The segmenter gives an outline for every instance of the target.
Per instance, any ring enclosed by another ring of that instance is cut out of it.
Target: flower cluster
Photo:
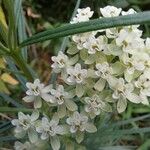
[[[22,99],[26,102],[33,102],[35,110],[31,115],[26,115],[21,112],[18,113],[18,119],[12,120],[12,124],[16,126],[15,131],[16,137],[20,138],[26,135],[29,137],[29,142],[24,143],[16,142],[15,147],[16,150],[27,148],[28,149],[33,149],[39,146],[40,141],[50,142],[53,150],[58,150],[60,147],[60,141],[61,137],[74,137],[78,143],[83,141],[85,132],[92,133],[97,132],[95,121],[95,117],[101,116],[101,113],[107,113],[112,112],[114,108],[120,113],[124,112],[127,108],[127,104],[131,102],[137,104],[149,105],[148,97],[150,97],[150,38],[144,39],[142,37],[142,31],[138,29],[139,25],[130,25],[132,26],[118,27],[74,35],[71,37],[72,41],[65,53],[60,51],[57,56],[52,57],[53,64],[51,65],[53,72],[58,74],[60,78],[60,82],[56,82],[56,86],[50,85],[46,86],[37,79],[32,83],[28,82],[26,85],[28,89],[26,93],[27,95]],[[120,8],[112,6],[108,6],[100,9],[101,17],[115,17],[121,15],[127,15],[137,13],[132,8],[125,12]],[[71,22],[71,24],[80,22],[89,21],[94,12],[88,7],[82,9],[78,9],[77,14]],[[41,117],[39,114],[40,111]]]

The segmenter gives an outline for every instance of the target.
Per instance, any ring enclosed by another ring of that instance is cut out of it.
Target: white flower
[[[67,118],[66,122],[67,122],[68,125],[70,125],[70,132],[72,133],[81,132],[85,131],[93,133],[94,132],[96,132],[96,127],[92,124],[88,122],[88,117],[76,111],[75,111],[71,117]]]
[[[112,96],[114,99],[118,99],[117,104],[117,109],[120,114],[121,112],[122,114],[123,110],[124,112],[127,106],[127,99],[133,103],[140,103],[141,101],[140,97],[136,94],[134,92],[134,88],[133,84],[129,83],[127,84],[123,83],[125,82],[123,78],[118,78],[120,79],[114,78],[116,77],[109,76],[109,79],[107,80],[109,84],[110,88],[111,88],[115,91],[114,92]]]
[[[92,16],[94,12],[92,11],[91,11],[90,7],[86,7],[88,8],[78,9],[77,12],[76,17],[74,17],[72,21],[69,23],[74,24],[75,23],[88,21]]]
[[[116,39],[116,43],[118,46],[122,46],[124,52],[127,52],[131,54],[136,52],[134,51],[137,49],[143,49],[144,45],[144,40],[140,38],[142,34],[142,33],[143,32],[138,29],[134,29],[134,30],[130,28],[125,28],[121,29],[119,33],[117,38]]]
[[[106,37],[109,38],[114,38],[118,37],[119,31],[119,29],[117,28],[109,28],[111,29],[106,29]]]
[[[59,134],[62,135],[64,134],[64,128],[60,125],[58,125],[59,121],[60,120],[53,120],[49,121],[46,117],[43,117],[41,122],[40,123],[36,128],[36,131],[41,134],[41,139],[44,140],[50,137],[51,136],[55,136]]]
[[[16,141],[14,147],[15,150],[35,150],[34,146],[32,146],[34,145],[29,142],[22,143],[18,141]]]
[[[150,67],[150,56],[146,53],[142,52],[144,53],[137,53],[132,56],[132,61],[133,59],[132,64],[135,68],[136,69],[140,71],[143,71],[146,67]]]
[[[83,45],[84,48],[88,49],[88,53],[91,54],[95,54],[97,50],[98,51],[101,51],[106,49],[106,46],[107,42],[105,37],[104,36],[100,36],[97,38],[94,37],[96,36],[91,36]]]
[[[63,126],[62,125],[58,125],[59,121],[58,119],[54,119],[56,120],[52,119],[50,122],[48,119],[49,118],[43,117],[41,122],[40,120],[38,127],[37,125],[36,130],[36,131],[42,135],[40,136],[42,140],[50,139],[50,142],[53,150],[59,150],[60,148],[60,141],[58,135],[62,135],[65,134],[65,131]]]
[[[126,66],[127,67],[127,71],[129,74],[133,74],[135,70],[141,71],[145,71],[143,70],[147,67],[150,67],[150,57],[147,53],[143,52],[138,52],[136,53],[129,57],[130,56],[126,53],[121,56],[121,58]]]
[[[134,87],[132,83],[129,83],[125,84],[125,82],[123,78],[119,78],[119,79],[111,77],[110,78],[108,81],[108,82],[110,86],[114,91],[113,95],[111,96],[115,99],[120,99],[122,97],[126,98],[130,101],[134,103],[139,103],[141,102],[139,96],[134,93],[133,90],[134,92]]]
[[[145,43],[145,48],[150,54],[150,38],[146,38]]]
[[[85,97],[84,102],[85,100],[86,105],[85,106],[85,110],[88,114],[89,112],[91,116],[95,115],[99,115],[101,112],[101,110],[105,110],[106,105],[101,99],[98,95],[94,95],[91,97]]]
[[[56,91],[55,89],[51,89],[51,93],[54,98],[53,101],[53,103],[57,103],[58,105],[62,105],[65,101],[65,99],[68,99],[69,95],[69,93],[65,92],[64,89],[63,85],[58,85]]]
[[[94,31],[92,32],[83,33],[75,35],[72,36],[72,40],[76,43],[77,47],[77,49],[81,50],[85,47],[83,46],[86,41],[92,36],[93,36],[98,32]]]
[[[35,128],[35,125],[37,120],[39,116],[39,112],[37,111],[35,111],[30,115],[27,114],[26,116],[24,113],[20,112],[18,114],[18,119],[14,119],[10,122],[15,126],[16,126],[15,131],[17,137],[22,136],[24,136],[27,132],[29,137],[29,138],[32,143],[33,143],[38,140],[36,139],[38,138],[36,132],[34,128]]]
[[[150,103],[148,98],[145,94],[141,93],[139,94],[141,101],[141,103],[145,105],[149,105]]]
[[[135,83],[135,86],[140,89],[140,96],[142,100],[141,103],[148,105],[149,104],[147,96],[150,96],[150,75],[149,77],[150,73],[150,69],[149,69],[145,71],[144,74],[141,75]]]
[[[68,59],[68,58],[65,54],[64,55],[62,51],[59,51],[58,56],[54,56],[51,58],[54,63],[50,66],[52,67],[54,72],[58,73],[63,69],[66,67],[67,67]]]
[[[26,85],[28,89],[26,92],[27,96],[26,96],[22,99],[26,102],[34,102],[34,108],[40,108],[42,105],[41,97],[44,100],[49,102],[50,100],[51,102],[51,97],[49,93],[51,88],[50,86],[45,86],[42,82],[41,84],[39,79],[37,79],[33,82],[35,83],[27,82]]]
[[[119,16],[120,12],[121,14],[122,9],[121,8],[117,8],[113,6],[107,6],[103,8],[100,8],[100,11],[104,18],[105,17],[112,17]]]
[[[146,38],[146,48],[149,49],[150,49],[150,38]]]
[[[51,93],[53,98],[52,98],[54,105],[55,103],[58,107],[63,109],[63,112],[65,111],[64,108],[65,110],[67,106],[68,110],[73,111],[77,110],[77,106],[73,100],[71,99],[72,97],[72,95],[67,92],[65,92],[63,85],[59,85],[56,87],[56,91],[55,89],[51,89]],[[61,113],[63,113],[61,112],[59,112]],[[60,114],[62,115],[64,114]]]
[[[96,70],[95,73],[96,75],[105,79],[110,75],[112,74],[112,69],[107,62],[104,62],[100,64],[99,63],[97,64],[96,65],[97,72]]]
[[[70,132],[73,133],[77,132],[78,130],[83,132],[86,128],[86,124],[88,123],[88,117],[81,114],[76,111],[76,112],[73,113],[72,117],[67,118],[66,122],[68,122],[66,123],[70,125]]]
[[[132,8],[127,11],[122,11],[121,14],[124,15],[128,15],[138,13]]]
[[[78,63],[77,63],[74,68],[69,68],[67,69],[67,73],[69,76],[67,79],[68,83],[73,84],[79,84],[84,82],[84,80],[87,76],[87,70],[85,69],[81,69],[81,65]]]

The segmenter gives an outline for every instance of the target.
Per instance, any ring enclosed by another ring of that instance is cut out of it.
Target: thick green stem
[[[22,70],[25,76],[26,76],[29,81],[33,81],[34,79],[31,72],[28,67],[26,63],[22,57],[19,52],[13,51],[13,53],[11,53],[11,56],[14,60],[18,66],[21,70],[21,72]]]

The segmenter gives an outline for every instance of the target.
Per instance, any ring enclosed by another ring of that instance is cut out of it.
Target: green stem
[[[18,66],[23,72],[25,76],[26,76],[29,81],[33,81],[34,79],[31,72],[28,67],[26,62],[25,62],[23,58],[20,54],[19,51],[12,51],[11,56],[14,60]]]

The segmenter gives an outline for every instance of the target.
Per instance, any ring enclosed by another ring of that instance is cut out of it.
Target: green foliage
[[[138,13],[133,15],[129,15],[116,17],[108,18],[95,19],[87,22],[84,22],[76,24],[68,24],[64,26],[56,28],[57,29],[51,29],[47,31],[42,32],[32,36],[32,37],[29,38],[20,45],[21,47],[35,43],[40,42],[51,39],[55,38],[62,37],[79,33],[87,32],[96,30],[105,29],[113,27],[124,26],[138,24],[142,24],[149,23],[150,21],[150,12],[148,11],[146,12]]]

